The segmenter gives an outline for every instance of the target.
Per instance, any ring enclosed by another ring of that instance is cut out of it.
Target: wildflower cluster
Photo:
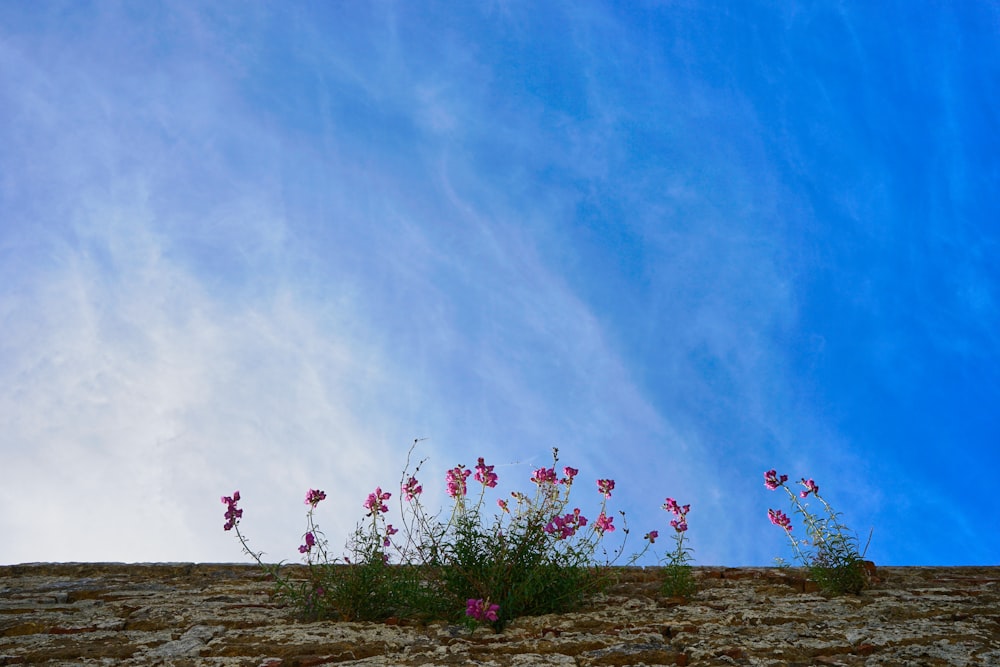
[[[690,549],[684,546],[685,534],[688,529],[687,516],[690,510],[690,504],[679,505],[674,498],[667,497],[662,507],[674,516],[669,525],[674,529],[675,548],[666,558],[664,562],[664,580],[662,588],[664,594],[674,597],[688,597],[696,591],[696,585],[689,563],[691,559]],[[651,544],[658,536],[658,532],[654,531],[646,536]]]
[[[571,488],[579,470],[570,466],[557,467],[558,455],[554,449],[553,465],[534,469],[528,480],[534,487],[534,494],[515,491],[494,501],[501,514],[488,518],[485,514],[485,493],[497,487],[499,479],[494,467],[480,457],[475,467],[474,481],[478,483],[478,495],[471,496],[466,486],[470,471],[460,464],[445,473],[445,488],[454,503],[449,521],[440,523],[427,516],[412,502],[406,522],[415,527],[413,545],[414,560],[439,573],[442,597],[459,597],[463,600],[489,600],[496,608],[493,616],[487,612],[469,614],[481,622],[486,617],[497,629],[519,615],[556,612],[574,608],[599,586],[598,568],[594,556],[604,534],[615,530],[606,506],[614,480],[599,480],[597,486],[603,497],[596,521],[590,522],[581,508],[570,505]],[[411,487],[417,483],[414,475],[403,473]]]
[[[781,528],[788,536],[797,560],[808,568],[810,576],[823,591],[835,594],[858,593],[869,585],[867,574],[863,566],[864,555],[868,548],[859,551],[857,538],[841,523],[840,517],[819,493],[819,487],[813,479],[802,478],[799,483],[805,488],[797,494],[787,486],[788,475],[780,475],[773,469],[764,473],[765,485],[768,490],[784,489],[792,503],[794,511],[802,517],[808,537],[800,540],[793,535],[793,525],[789,516],[780,510],[768,509],[768,517],[771,523]],[[811,495],[823,505],[826,516],[818,516],[809,510],[808,504],[802,502]]]
[[[570,505],[570,491],[580,470],[567,466],[557,469],[557,450],[553,452],[553,466],[535,469],[529,478],[535,494],[512,491],[509,496],[496,499],[499,515],[489,518],[484,511],[485,494],[498,486],[499,478],[494,466],[480,457],[472,470],[460,464],[444,472],[444,488],[453,504],[450,514],[427,515],[419,500],[424,490],[419,478],[420,464],[412,472],[407,464],[400,482],[401,520],[399,529],[387,521],[392,494],[379,486],[361,504],[367,517],[357,527],[344,556],[332,559],[313,514],[327,494],[319,489],[307,490],[307,526],[298,549],[309,569],[304,580],[284,577],[277,566],[264,565],[261,554],[251,551],[242,535],[238,535],[246,551],[274,576],[278,596],[296,605],[305,617],[373,620],[391,615],[430,618],[456,618],[464,607],[464,621],[473,624],[487,623],[498,629],[519,615],[560,612],[575,608],[604,584],[603,568],[622,555],[624,543],[601,566],[595,557],[599,543],[616,528],[607,506],[615,486],[614,479],[596,479],[600,500],[595,521],[589,521],[581,508]],[[242,515],[238,492],[226,499],[226,531],[235,527]],[[478,494],[470,497],[469,477],[477,484]]]
[[[622,511],[618,527],[608,506],[616,490],[615,479],[596,478],[596,507],[586,512],[570,496],[580,470],[569,466],[557,467],[559,450],[553,450],[553,464],[532,470],[530,493],[518,490],[486,502],[500,481],[495,467],[480,456],[471,470],[461,463],[444,472],[443,487],[451,501],[451,510],[428,514],[421,503],[424,488],[419,478],[423,460],[411,471],[409,457],[399,482],[399,515],[389,524],[391,493],[378,486],[358,505],[365,511],[341,557],[330,557],[327,541],[314,518],[327,493],[310,487],[305,496],[307,522],[298,550],[307,567],[304,575],[286,576],[279,565],[264,564],[263,554],[251,550],[239,527],[243,514],[239,490],[221,499],[226,508],[224,530],[235,532],[245,551],[272,576],[276,597],[296,607],[303,617],[314,619],[377,620],[393,616],[420,619],[447,619],[473,626],[488,624],[498,631],[517,616],[564,612],[576,609],[608,582],[607,568],[621,558],[629,531]],[[814,480],[801,479],[802,491],[797,495],[786,486],[788,477],[771,470],[764,474],[767,489],[784,488],[805,522],[810,541],[798,542],[792,535],[792,520],[780,510],[768,509],[769,520],[787,533],[797,556],[825,590],[857,592],[864,584],[857,544],[822,497]],[[691,506],[667,497],[661,507],[668,513],[675,547],[659,562],[663,565],[663,594],[688,598],[696,592],[687,537]],[[636,563],[661,535],[652,529],[644,535],[644,548],[627,563]],[[826,517],[811,515],[804,501],[811,496],[824,505]],[[604,544],[620,526],[621,544],[609,554]],[[500,510],[495,516],[486,512],[493,506]]]
[[[305,555],[308,561],[312,561],[314,548],[325,553],[325,542],[320,531],[314,520],[314,511],[322,500],[326,500],[326,495],[324,491],[316,489],[309,489],[304,500],[304,504],[308,505],[309,509],[307,513],[307,529],[303,536],[303,543],[298,548],[299,553]]]

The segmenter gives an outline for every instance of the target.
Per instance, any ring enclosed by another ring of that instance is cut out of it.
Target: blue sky
[[[335,544],[347,536],[373,487],[396,488],[410,442],[419,437],[429,503],[442,502],[444,471],[457,463],[496,462],[502,490],[520,485],[559,448],[562,462],[582,470],[575,502],[593,513],[598,476],[617,479],[613,508],[627,511],[633,547],[647,530],[669,531],[664,497],[691,504],[689,539],[698,564],[753,565],[791,554],[765,512],[788,503],[762,486],[765,469],[813,478],[862,538],[875,529],[868,556],[880,564],[1000,564],[993,479],[1000,465],[1000,14],[995,3],[522,3],[52,3],[0,5],[0,561],[237,561],[245,558],[223,524],[221,496],[242,491],[243,527],[270,560],[297,560],[308,487],[327,490],[317,519]]]

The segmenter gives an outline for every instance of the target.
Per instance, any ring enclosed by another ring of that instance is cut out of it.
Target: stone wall
[[[238,665],[278,667],[297,665],[755,665],[772,667],[805,665],[890,666],[970,665],[1000,667],[1000,567],[925,568],[879,567],[875,586],[861,595],[831,598],[817,594],[797,571],[766,568],[695,568],[701,590],[688,602],[659,596],[656,569],[624,569],[616,571],[618,582],[583,612],[517,619],[499,635],[484,627],[473,633],[449,624],[298,622],[269,598],[270,584],[256,567],[237,565],[149,564],[35,564],[0,567],[0,664]]]

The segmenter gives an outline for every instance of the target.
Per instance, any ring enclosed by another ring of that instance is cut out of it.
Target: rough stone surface
[[[270,584],[256,567],[236,565],[154,564],[34,564],[0,567],[0,664],[244,665],[258,667],[325,665],[542,665],[583,667],[608,665],[913,666],[946,665],[1000,667],[1000,567],[878,567],[875,586],[858,596],[827,598],[815,592],[798,571],[763,568],[695,568],[701,590],[688,602],[659,595],[657,568],[616,570],[618,582],[583,612],[517,619],[500,635],[482,627],[473,633],[449,624],[299,622],[270,599]]]

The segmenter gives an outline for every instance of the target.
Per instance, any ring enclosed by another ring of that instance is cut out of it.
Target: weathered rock
[[[485,628],[472,632],[440,622],[424,626],[397,620],[387,623],[300,622],[270,599],[270,583],[258,568],[239,565],[148,564],[35,564],[0,567],[0,664],[243,665],[265,667],[320,665],[507,665],[596,666],[613,665],[902,666],[950,665],[1000,667],[1000,567],[918,568],[878,567],[876,585],[860,595],[829,598],[818,594],[797,571],[766,568],[695,568],[700,591],[688,601],[660,596],[657,568],[616,570],[618,582],[581,612],[518,619],[497,635]]]

